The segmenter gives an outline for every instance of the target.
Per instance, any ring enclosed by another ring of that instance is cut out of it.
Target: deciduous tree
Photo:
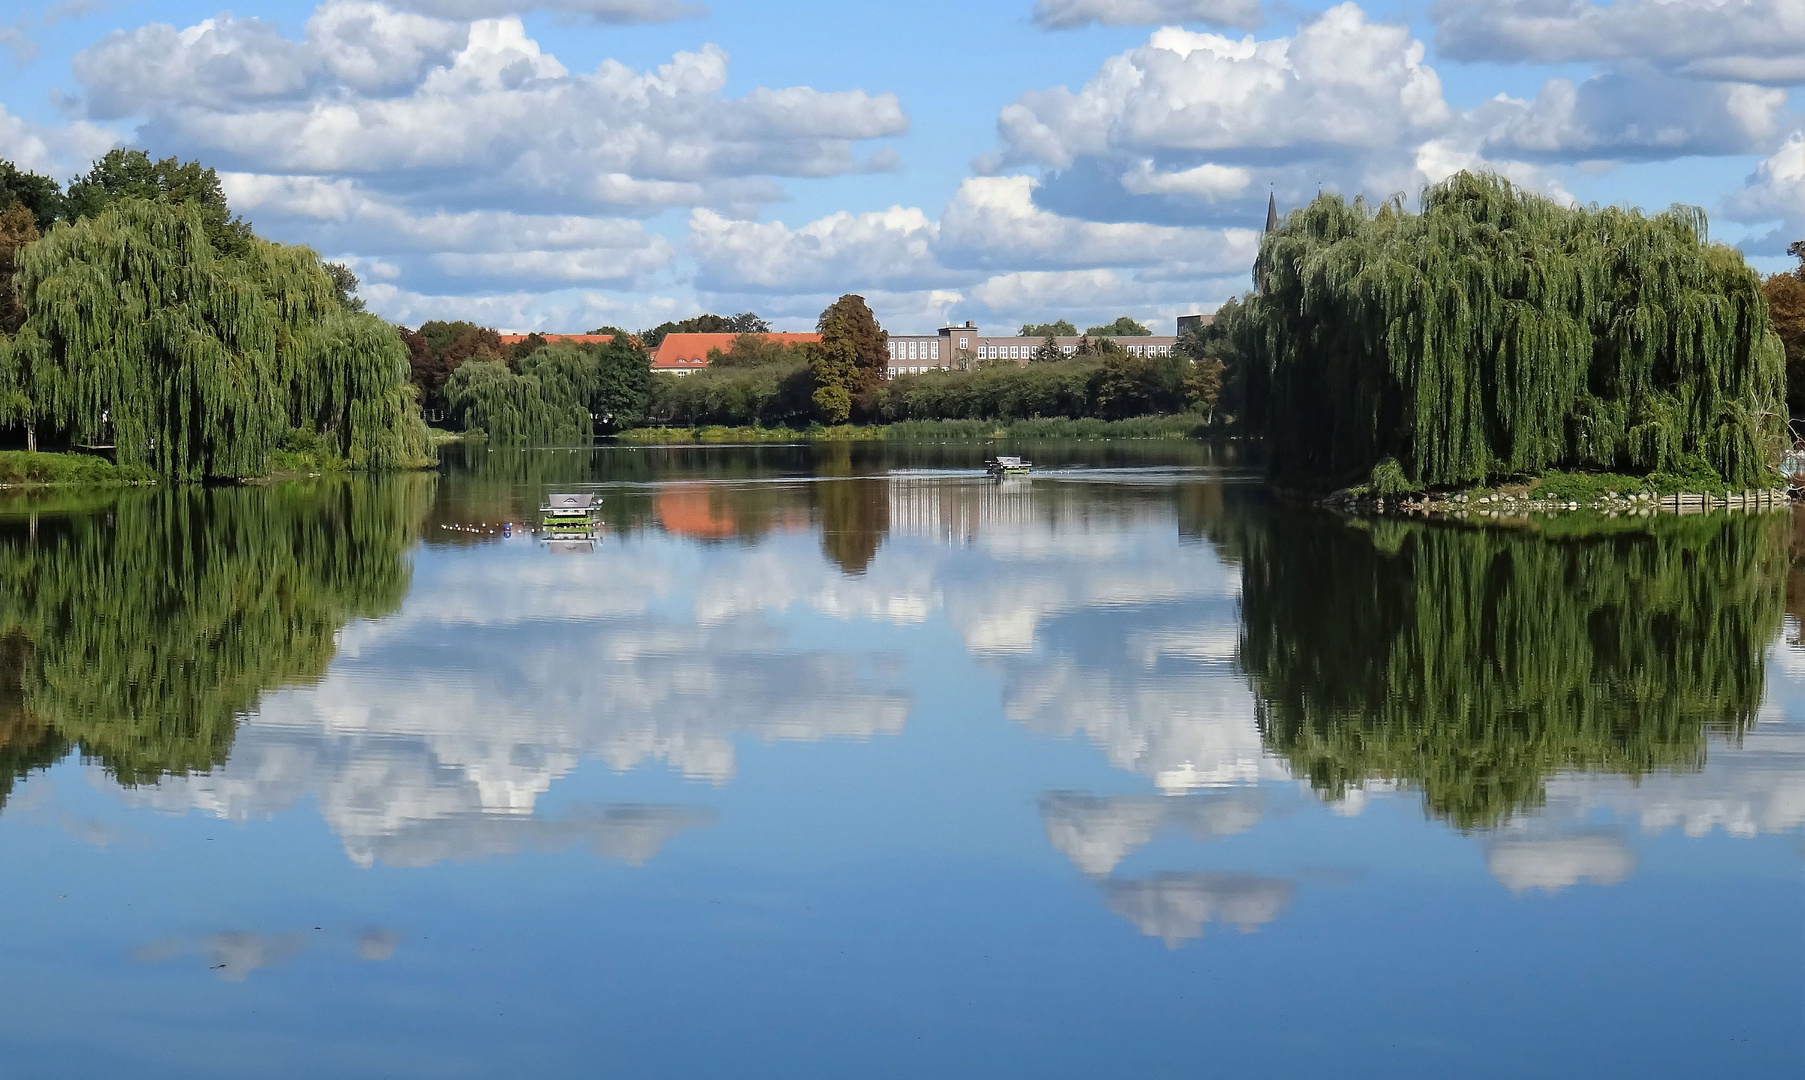
[[[753,312],[745,312],[731,316],[705,314],[679,321],[668,321],[638,335],[647,349],[656,349],[666,335],[673,333],[731,333],[735,334],[768,333],[772,330],[768,322]],[[610,332],[608,327],[593,332],[598,333]]]
[[[20,170],[10,161],[0,160],[0,209],[16,201],[32,214],[34,226],[40,235],[48,231],[52,224],[66,215],[66,202],[60,186],[54,179]]]
[[[1791,417],[1805,418],[1805,240],[1790,245],[1787,252],[1800,259],[1800,266],[1792,272],[1770,276],[1764,283],[1763,290],[1775,329],[1780,336],[1785,354],[1787,403]]]
[[[1124,314],[1111,323],[1099,326],[1094,326],[1085,331],[1086,335],[1093,337],[1103,336],[1112,337],[1135,336],[1152,336],[1149,328]]]
[[[254,236],[250,225],[241,218],[233,216],[215,170],[193,162],[182,163],[172,156],[155,162],[143,151],[114,149],[94,163],[90,171],[69,184],[66,199],[66,215],[73,221],[96,216],[123,199],[137,199],[193,206],[200,216],[208,241],[222,255],[245,255]]]
[[[851,395],[878,387],[888,375],[888,336],[878,323],[862,296],[847,293],[822,312],[816,325],[823,342],[850,349],[857,372],[857,377],[846,386]]]
[[[844,424],[850,415],[854,391],[860,380],[857,349],[849,338],[842,336],[830,338],[824,335],[822,341],[808,343],[808,352],[811,378],[814,389],[811,396],[819,419],[826,424]]]

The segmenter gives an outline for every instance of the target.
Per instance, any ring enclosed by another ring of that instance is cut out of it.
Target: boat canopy
[[[555,493],[547,495],[547,502],[543,509],[549,511],[582,512],[592,510],[596,501],[594,493]]]

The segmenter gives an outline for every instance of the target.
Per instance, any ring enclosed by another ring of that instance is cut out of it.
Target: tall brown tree
[[[1773,323],[1783,342],[1786,359],[1786,394],[1790,415],[1796,418],[1805,418],[1805,241],[1798,241],[1789,246],[1788,253],[1800,259],[1800,266],[1792,272],[1770,276],[1763,284],[1763,292],[1769,306]]]
[[[429,410],[442,411],[448,408],[444,387],[450,375],[461,364],[469,359],[504,360],[507,354],[496,331],[463,321],[447,322],[434,320],[423,323],[417,332],[399,327],[400,336],[409,349],[412,382],[420,390],[422,405]]]
[[[874,389],[885,381],[888,367],[888,335],[879,324],[861,295],[845,294],[822,312],[817,325],[823,344],[837,347],[849,346],[857,372],[857,380],[847,388],[854,395]]]
[[[0,334],[16,333],[24,321],[26,312],[19,298],[15,279],[26,246],[40,238],[32,212],[22,202],[15,200],[0,210]]]

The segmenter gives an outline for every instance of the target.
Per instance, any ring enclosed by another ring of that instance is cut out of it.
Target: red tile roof
[[[671,333],[666,335],[652,355],[651,368],[655,371],[693,370],[706,367],[708,354],[711,349],[730,351],[739,334],[729,333]],[[773,333],[757,335],[771,341],[785,345],[818,341],[819,333]]]

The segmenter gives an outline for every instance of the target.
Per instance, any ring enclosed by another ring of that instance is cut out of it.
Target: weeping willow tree
[[[1425,191],[1420,215],[1408,213],[1394,200],[1376,209],[1326,194],[1292,215],[1264,240],[1255,273],[1262,286],[1241,312],[1239,339],[1252,361],[1247,377],[1248,419],[1266,438],[1273,470],[1280,475],[1336,482],[1364,477],[1380,462],[1394,457],[1409,480],[1426,485],[1464,484],[1557,468],[1679,472],[1695,454],[1731,484],[1767,484],[1784,434],[1783,355],[1755,274],[1734,249],[1709,243],[1702,211],[1680,205],[1653,217],[1622,208],[1569,207],[1515,188],[1500,177],[1461,173]]]
[[[1241,661],[1256,695],[1262,739],[1300,775],[1331,798],[1368,781],[1385,780],[1420,789],[1429,810],[1463,828],[1493,826],[1516,811],[1542,804],[1544,778],[1562,769],[1635,775],[1702,765],[1709,733],[1736,737],[1752,723],[1764,696],[1764,652],[1781,629],[1787,523],[1773,515],[1668,519],[1609,535],[1559,541],[1515,530],[1483,530],[1391,520],[1356,528],[1319,515],[1284,515],[1235,536],[1243,572]]]
[[[56,228],[25,250],[16,278],[27,317],[16,335],[0,340],[0,426],[19,426],[67,443],[113,445],[121,465],[143,465],[171,478],[246,477],[268,472],[271,452],[288,432],[299,429],[324,442],[358,469],[415,468],[431,463],[431,444],[408,381],[408,353],[391,326],[341,305],[333,280],[312,251],[248,237],[239,255],[222,255],[209,240],[205,223],[194,205],[123,198],[95,216]]]
[[[352,618],[382,616],[399,606],[411,577],[406,556],[432,499],[433,474],[415,473],[382,478],[337,478],[265,488],[182,487],[118,494],[101,511],[29,517],[0,506],[0,767],[12,774],[54,761],[73,744],[124,783],[150,783],[162,775],[206,769],[226,759],[239,721],[271,689],[314,682],[327,671],[340,629]]]
[[[444,389],[454,417],[465,430],[481,430],[491,441],[509,445],[565,445],[589,443],[593,437],[593,425],[588,408],[574,397],[574,377],[557,367],[547,371],[545,381],[537,374],[517,373],[501,362],[469,360],[455,368]]]

